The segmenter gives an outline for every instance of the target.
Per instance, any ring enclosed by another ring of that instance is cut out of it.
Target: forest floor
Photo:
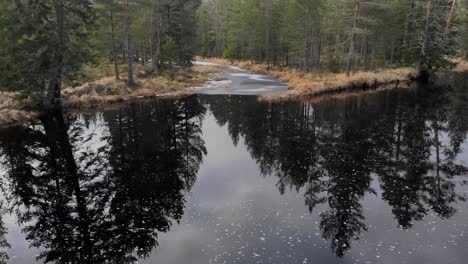
[[[120,80],[118,81],[112,76],[112,65],[100,66],[102,67],[85,69],[85,73],[86,79],[81,80],[80,84],[73,87],[69,86],[62,90],[63,104],[64,108],[71,111],[87,109],[105,108],[147,98],[162,97],[179,97],[193,93],[192,88],[203,86],[208,80],[211,73],[221,72],[224,67],[218,66],[194,65],[190,71],[177,70],[173,72],[172,76],[165,74],[156,77],[147,73],[142,65],[138,64],[135,67],[135,86],[131,87],[127,86],[127,68],[125,64],[120,66]],[[11,125],[20,122],[26,122],[37,118],[39,114],[32,99],[23,92],[0,92],[0,126]]]
[[[114,76],[105,76],[93,81],[87,82],[79,86],[65,88],[62,93],[64,101],[64,107],[68,109],[95,108],[106,107],[104,106],[143,98],[164,97],[177,97],[192,93],[191,88],[200,86],[206,83],[210,73],[214,73],[222,71],[221,67],[198,65],[194,65],[190,71],[179,70],[174,72],[172,76],[165,74],[156,77],[150,74],[145,73],[144,68],[140,65],[135,66],[136,83],[134,87],[127,86],[127,67],[123,65],[120,68],[122,72],[120,81],[115,80]]]
[[[387,69],[380,69],[373,71],[363,71],[355,72],[349,77],[342,73],[312,72],[307,72],[298,69],[285,67],[272,66],[268,69],[267,64],[261,64],[251,61],[233,61],[217,58],[197,58],[199,60],[226,65],[231,65],[260,74],[267,75],[278,79],[288,84],[288,91],[265,96],[261,99],[270,101],[275,100],[298,98],[306,99],[308,98],[321,97],[325,95],[361,90],[373,89],[384,85],[402,83],[402,86],[408,86],[405,84],[416,77],[417,73],[416,69],[410,67]]]

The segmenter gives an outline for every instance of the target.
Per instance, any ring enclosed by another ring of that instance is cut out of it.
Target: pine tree
[[[88,36],[93,24],[94,11],[90,1],[82,0],[23,0],[19,1],[9,0],[1,0],[2,12],[6,16],[1,19],[2,28],[0,53],[2,54],[0,61],[0,85],[3,89],[16,90],[27,90],[42,97],[44,106],[52,108],[60,107],[62,82],[73,82],[76,78],[81,64],[90,61],[91,54],[88,40]]]

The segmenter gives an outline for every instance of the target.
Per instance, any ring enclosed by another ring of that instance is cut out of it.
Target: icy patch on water
[[[213,89],[224,88],[228,88],[232,83],[232,81],[230,80],[220,80],[212,79],[208,81],[202,86],[196,87],[191,88],[191,90],[198,90]]]
[[[237,92],[265,92],[276,91],[281,90],[287,88],[287,85],[280,85],[276,86],[266,86],[261,88],[251,89],[239,89],[235,91]]]
[[[225,66],[230,69],[232,70],[244,72],[247,72],[248,70],[243,69],[236,66],[228,65],[228,66],[217,63],[204,61],[192,61],[193,66],[194,65],[205,66]]]
[[[240,67],[234,66],[228,66],[228,68],[233,70],[240,71],[247,71],[247,70],[239,68]]]
[[[206,66],[222,66],[219,64],[211,62],[199,61],[195,61],[191,62],[195,65]]]
[[[229,75],[236,77],[247,77],[248,79],[258,81],[277,82],[276,80],[268,79],[270,78],[264,75],[255,74],[243,73],[234,73]]]
[[[250,93],[261,92],[265,92],[272,91],[272,89],[266,88],[259,88],[257,89],[248,89],[236,90],[236,92],[243,92],[243,93],[245,92]]]

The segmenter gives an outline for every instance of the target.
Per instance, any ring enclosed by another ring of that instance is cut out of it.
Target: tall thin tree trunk
[[[114,26],[113,9],[113,2],[112,5],[110,8],[110,14],[111,30],[112,48],[113,60],[114,66],[115,78],[116,80],[120,80],[117,57],[117,53],[115,43],[115,30]]]
[[[364,52],[364,57],[363,59],[365,68],[367,69],[368,67],[369,48],[369,40],[367,37],[364,44],[365,45]]]
[[[121,46],[122,54],[122,64],[127,64],[127,57],[126,44],[124,43],[123,42]]]
[[[346,73],[348,77],[350,76],[352,63],[354,52],[355,41],[357,28],[358,19],[360,7],[360,0],[356,1],[355,2],[354,12],[353,19],[353,24],[351,36],[351,41],[348,56],[347,69]]]
[[[432,0],[427,0],[426,5],[426,9],[425,24],[422,41],[421,45],[420,56],[420,61],[419,70],[421,75],[423,76],[427,74],[428,61],[427,60],[427,46],[429,41],[430,27],[430,22],[431,24],[430,18],[432,14]]]
[[[341,41],[340,34],[339,30],[337,30],[335,40],[335,46],[334,55],[337,59],[339,63],[340,61],[340,57],[341,59],[340,52],[340,48],[339,46]]]
[[[390,64],[393,64],[394,63],[395,51],[395,41],[393,38],[392,41],[390,53]]]
[[[160,16],[157,31],[156,49],[155,58],[155,65],[156,65],[155,69],[158,73],[159,69],[159,62],[161,51],[161,42],[162,20],[162,16]]]
[[[154,45],[155,40],[154,25],[154,16],[152,15],[150,19],[150,41],[149,45],[150,45],[149,49],[150,55],[149,55],[151,60],[151,64],[153,68],[153,71],[155,68],[154,60],[155,56],[155,52],[154,50],[155,48],[155,43]]]
[[[322,35],[319,28],[318,38],[316,54],[316,62],[315,62],[317,67],[320,68],[321,60],[322,44]]]
[[[409,41],[409,33],[411,30],[414,24],[414,16],[413,12],[416,6],[415,1],[416,0],[411,0],[410,3],[410,11],[408,11],[406,15],[406,19],[404,29],[403,40],[402,40],[404,49],[405,47],[406,49]]]
[[[128,83],[129,87],[134,85],[133,66],[133,53],[131,43],[130,21],[129,12],[129,6],[128,1],[130,0],[124,0],[124,5],[125,11],[124,9],[125,17],[125,28],[126,40],[127,52],[128,72]]]
[[[455,14],[456,10],[458,6],[458,0],[453,0],[452,2],[452,6],[448,16],[446,27],[444,33],[444,39],[447,39],[448,35],[450,32],[452,25],[453,18]]]
[[[270,70],[270,60],[271,54],[270,35],[270,15],[271,14],[267,13],[267,17],[266,22],[267,22],[266,27],[267,28],[266,31],[266,52],[267,66],[267,70]],[[270,6],[267,7],[270,8]]]
[[[57,44],[55,52],[55,62],[53,75],[49,78],[48,89],[44,104],[47,109],[52,109],[59,108],[61,103],[61,85],[63,72],[63,68],[64,50],[63,52],[64,44],[64,18],[65,20],[64,11],[64,0],[54,0],[54,6],[56,13],[56,31],[58,38]]]
[[[146,46],[144,43],[142,46],[142,54],[143,52],[142,59],[142,65],[145,66],[146,66]]]

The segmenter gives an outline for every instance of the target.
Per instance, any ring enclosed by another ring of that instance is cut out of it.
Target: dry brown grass
[[[358,72],[348,77],[346,74],[328,74],[324,75],[312,74],[305,74],[297,73],[288,74],[288,83],[296,90],[300,93],[306,95],[319,95],[324,93],[344,91],[361,87],[365,89],[372,87],[376,87],[380,85],[408,80],[416,75],[415,69],[409,68],[400,68],[398,69],[393,69],[383,70],[376,72]]]
[[[200,71],[186,72],[180,71],[175,73],[173,77],[165,76],[142,78],[137,78],[135,87],[129,87],[125,80],[116,81],[114,77],[105,77],[95,81],[86,83],[79,87],[71,87],[64,89],[63,94],[65,108],[79,108],[98,107],[103,105],[110,104],[136,99],[154,97],[160,94],[167,94],[184,92],[187,88],[200,85],[207,80],[207,73]]]
[[[454,63],[456,63],[456,65],[454,69],[453,70],[457,72],[468,72],[468,61],[462,58],[455,58],[451,60]]]
[[[20,98],[20,93],[18,92],[0,92],[0,109],[5,109],[18,108],[31,103],[32,100],[29,98],[18,99]]]
[[[259,64],[252,61],[233,61],[217,58],[198,58],[201,60],[227,65],[233,65],[260,74],[269,75],[287,83],[293,92],[289,92],[282,96],[290,97],[293,96],[318,96],[327,93],[341,92],[361,87],[365,89],[379,85],[409,80],[416,76],[416,70],[413,68],[383,69],[372,72],[368,71],[364,72],[356,72],[349,77],[342,73],[340,74],[329,73],[309,72],[291,68],[279,67],[270,67],[270,69],[264,64]]]
[[[10,109],[4,109],[0,110],[0,126],[6,126],[15,124],[19,122],[25,122],[30,121],[38,117],[38,113],[29,111]]]
[[[205,66],[195,66],[191,72],[179,70],[170,75],[164,75],[155,77],[148,73],[144,67],[140,65],[135,65],[136,85],[133,87],[129,87],[126,82],[126,66],[122,65],[120,68],[122,81],[116,81],[113,76],[103,76],[103,72],[108,72],[105,75],[111,71],[96,70],[96,80],[84,83],[77,87],[68,87],[62,90],[64,102],[64,107],[69,110],[74,110],[90,108],[104,108],[110,105],[115,105],[133,100],[161,96],[179,97],[190,93],[190,87],[196,87],[205,83],[208,79],[208,74],[221,71],[223,67]],[[28,108],[33,108],[31,98],[20,99],[20,93],[16,92],[0,92],[0,125],[11,124],[24,121],[28,121],[36,117],[38,113],[22,110]]]
[[[210,74],[211,73],[218,73],[223,71],[225,67],[221,66],[211,66],[199,65],[195,65],[192,67],[192,71],[198,73]]]
[[[409,82],[403,82],[401,83],[397,83],[382,85],[377,88],[372,90],[351,90],[345,91],[338,93],[328,93],[311,97],[304,98],[298,93],[292,90],[290,90],[285,93],[279,93],[264,95],[259,98],[260,101],[267,102],[277,102],[295,100],[299,98],[303,101],[311,103],[315,103],[325,101],[337,99],[342,99],[359,96],[371,94],[383,91],[401,88],[409,88],[413,86],[413,83]]]

